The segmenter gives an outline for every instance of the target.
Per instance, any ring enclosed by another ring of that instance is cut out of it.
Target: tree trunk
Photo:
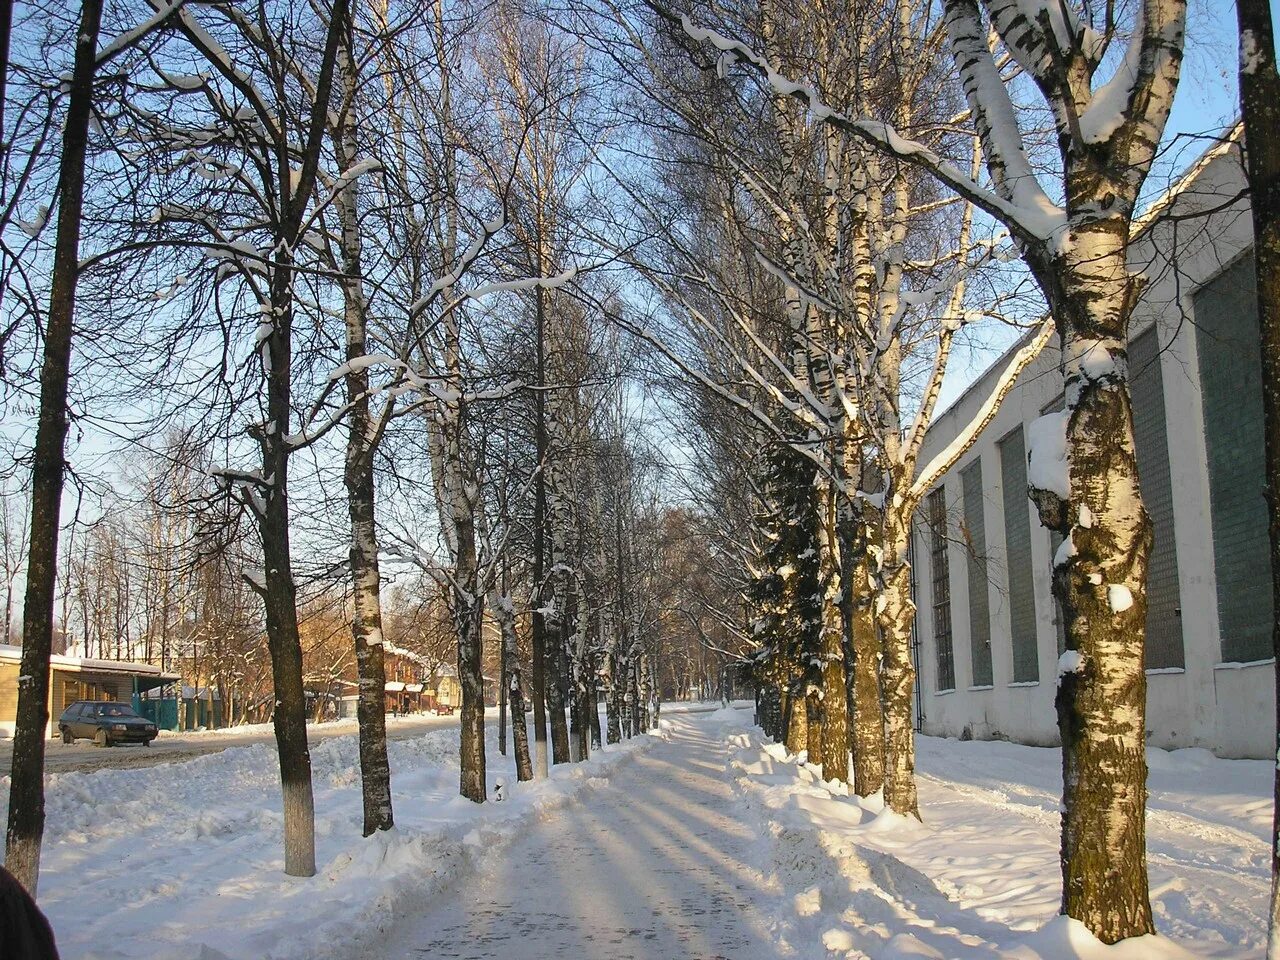
[[[531,593],[534,603],[532,622],[532,687],[534,711],[535,753],[534,760],[536,777],[543,780],[549,776],[547,714],[547,651],[546,542],[546,481],[547,435],[545,404],[545,384],[546,291],[539,285],[535,291],[536,336],[535,340],[537,388],[534,393],[536,470],[534,482],[533,556],[532,568],[533,586]]]
[[[1126,361],[1127,324],[1140,284],[1126,269],[1127,217],[1081,224],[1073,231],[1074,245],[1061,256],[1047,289],[1062,341],[1069,497],[1064,503],[1054,491],[1033,490],[1043,523],[1067,536],[1055,568],[1054,589],[1063,606],[1067,648],[1078,662],[1063,661],[1056,701],[1063,751],[1064,795],[1062,822],[1063,913],[1081,921],[1105,943],[1154,932],[1149,900],[1145,844],[1146,761],[1145,754],[1145,584],[1152,529],[1139,490]],[[1030,455],[1034,467],[1039,455],[1033,443]]]
[[[282,442],[266,437],[263,441],[265,465],[276,481],[265,493],[265,511],[259,522],[266,573],[265,588],[262,592],[271,664],[275,705],[273,717],[283,795],[285,858],[285,873],[292,876],[312,876],[315,872],[314,839],[314,806],[306,725],[306,704],[302,673],[302,657],[296,611],[296,590],[291,573],[287,494],[287,455]],[[287,416],[287,398],[283,410],[270,405],[276,416]],[[278,318],[276,329],[286,326],[287,320]],[[272,334],[274,360],[277,334]]]
[[[1268,0],[1237,0],[1241,58],[1240,85],[1246,154],[1246,169],[1250,187],[1261,342],[1266,468],[1266,492],[1269,511],[1274,622],[1273,627],[1273,649],[1276,659],[1277,753],[1280,757],[1280,137],[1280,74],[1277,70],[1273,21]],[[1276,767],[1274,789],[1275,798],[1272,845],[1272,889],[1267,960],[1280,960],[1280,764]]]
[[[822,681],[823,685],[821,739],[821,751],[817,758],[823,767],[823,779],[845,783],[849,781],[849,742],[848,705],[844,651],[844,626],[841,603],[842,593],[841,564],[836,490],[827,482],[818,503],[823,516],[819,532],[819,576],[824,592],[820,644],[823,661]]]
[[[602,745],[602,733],[599,715],[600,692],[595,667],[591,665],[586,676],[587,690],[587,702],[590,736],[590,748],[598,750]]]
[[[792,689],[787,699],[787,711],[786,720],[787,724],[786,747],[789,753],[796,755],[808,749],[809,744],[807,699],[803,692],[803,680],[798,683],[792,680]]]
[[[457,554],[455,562],[454,610],[458,640],[458,656],[457,667],[461,690],[460,719],[460,791],[462,796],[481,804],[486,798],[486,770],[484,732],[484,708],[482,662],[482,641],[484,605],[479,586],[474,520],[470,513],[463,515],[455,514],[453,521]],[[455,426],[460,429],[461,423],[455,420]]]
[[[885,714],[882,704],[879,672],[883,652],[873,610],[874,598],[864,553],[852,566],[852,574],[847,595],[847,609],[852,657],[852,681],[850,685],[852,705],[851,744],[853,759],[853,783],[855,795],[868,798],[883,789],[885,773]]]
[[[503,757],[507,756],[507,724],[508,692],[507,659],[504,645],[499,657],[498,721],[498,744],[499,752]]]
[[[622,724],[621,717],[623,710],[619,660],[615,651],[609,654],[609,664],[610,674],[608,678],[608,685],[605,693],[606,705],[606,733],[607,743],[612,744],[619,743],[622,738]],[[622,640],[617,640],[619,646]]]
[[[570,667],[571,671],[570,691],[571,695],[572,743],[573,760],[579,763],[590,758],[590,721],[588,711],[588,698],[587,675],[589,668],[589,658],[587,652],[587,619],[580,608],[583,601],[583,590],[579,588],[574,591],[574,601],[576,630]]]
[[[68,422],[66,406],[77,280],[85,163],[93,94],[96,48],[102,13],[102,0],[84,0],[77,38],[70,96],[61,149],[58,190],[60,202],[48,317],[42,362],[39,417],[33,454],[30,535],[23,615],[23,644],[16,711],[6,843],[6,867],[34,898],[36,894],[44,823],[44,749],[49,716],[49,683],[61,494],[63,489],[65,444]]]
[[[910,566],[906,559],[909,540],[909,519],[891,518],[887,530],[882,590],[885,603],[879,621],[883,642],[883,664],[881,674],[881,687],[885,732],[885,769],[884,792],[886,806],[899,815],[919,818],[917,789],[914,777],[914,732],[912,720],[912,703],[915,675],[911,654],[911,637],[915,606],[910,595]]]
[[[822,762],[823,736],[823,710],[822,699],[815,689],[805,697],[805,706],[808,714],[807,743],[808,762],[818,765]]]
[[[385,673],[376,518],[375,486],[367,367],[355,363],[345,377],[349,408],[345,477],[351,532],[349,558],[352,581],[354,614],[352,624],[358,679],[357,721],[362,790],[364,836],[394,827],[385,717]],[[357,203],[358,180],[351,180],[336,198],[343,259],[343,287],[348,362],[365,356],[367,349],[367,302],[364,294],[361,240]],[[333,139],[339,169],[346,170],[356,163],[355,95],[358,81],[348,33],[339,49],[338,67],[343,119]]]
[[[512,742],[517,768],[517,781],[524,782],[531,780],[533,776],[524,708],[524,700],[521,670],[518,657],[516,628],[514,608],[510,596],[505,595],[492,598],[491,605],[499,620],[501,635],[501,658],[508,691],[511,714]]]

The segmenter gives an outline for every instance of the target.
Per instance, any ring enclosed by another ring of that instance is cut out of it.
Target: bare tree
[[[1273,641],[1277,666],[1277,728],[1280,732],[1280,144],[1275,133],[1280,129],[1280,73],[1277,69],[1274,26],[1269,4],[1255,0],[1237,0],[1239,36],[1239,83],[1245,139],[1245,156],[1254,234],[1254,252],[1261,344],[1267,495],[1269,509],[1274,622]],[[1272,893],[1267,957],[1271,960],[1280,960],[1280,766],[1275,779],[1275,812],[1272,841]]]
[[[37,889],[44,822],[44,751],[48,714],[49,666],[52,643],[60,509],[65,471],[64,451],[67,429],[67,396],[77,280],[86,157],[102,11],[102,0],[84,0],[75,41],[75,52],[59,169],[59,203],[53,275],[44,335],[39,417],[33,457],[30,536],[23,615],[23,649],[16,716],[6,844],[6,867],[34,897]]]

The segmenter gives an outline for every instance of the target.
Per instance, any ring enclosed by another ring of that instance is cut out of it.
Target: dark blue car
[[[78,701],[68,706],[57,723],[63,742],[69,744],[79,738],[93,739],[98,746],[109,747],[118,743],[140,743],[149,746],[158,734],[158,728],[156,724],[140,716],[128,705],[116,702],[88,701]]]

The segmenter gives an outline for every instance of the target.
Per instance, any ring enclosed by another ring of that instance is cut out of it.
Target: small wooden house
[[[163,672],[159,666],[128,661],[110,661],[53,654],[51,658],[50,688],[48,705],[51,718],[46,732],[52,737],[59,717],[69,704],[79,700],[93,700],[129,702],[147,691],[179,682],[180,676]],[[12,737],[15,727],[22,647],[10,645],[0,645],[0,736]]]

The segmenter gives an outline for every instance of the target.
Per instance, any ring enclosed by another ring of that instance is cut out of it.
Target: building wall
[[[1157,341],[1139,344],[1138,361],[1158,363],[1158,372],[1144,368],[1143,403],[1163,393],[1163,410],[1144,409],[1139,440],[1149,445],[1140,460],[1151,478],[1142,480],[1164,512],[1157,525],[1162,541],[1161,600],[1151,625],[1159,634],[1148,673],[1148,737],[1152,746],[1209,748],[1224,756],[1270,757],[1274,749],[1274,664],[1270,659],[1242,660],[1231,651],[1255,648],[1221,636],[1214,544],[1215,534],[1197,340],[1227,328],[1220,300],[1198,298],[1203,312],[1215,315],[1196,317],[1197,293],[1248,255],[1252,232],[1244,203],[1196,219],[1186,215],[1215,208],[1244,185],[1235,149],[1205,162],[1171,205],[1177,217],[1157,222],[1134,243],[1130,263],[1149,280],[1132,322],[1131,342],[1153,329]],[[1000,443],[1061,402],[1059,351],[1051,346],[1025,372],[982,437],[942,481],[952,529],[949,562],[954,689],[940,689],[937,645],[933,636],[929,529],[918,523],[916,547],[922,730],[935,735],[1009,739],[1047,745],[1060,742],[1053,707],[1061,633],[1049,584],[1054,546],[1024,491],[1004,488],[1016,471],[1003,469]],[[979,462],[991,664],[989,683],[981,658],[975,679],[970,591],[980,589],[965,539],[965,513],[977,509],[975,492],[963,490],[962,475]],[[952,439],[985,400],[1007,357],[1001,360],[935,422],[926,440],[922,463]],[[1230,574],[1231,604],[1259,602]],[[1029,551],[1020,533],[1024,515],[1008,522],[1013,510],[1026,511],[1031,533]],[[1219,509],[1219,543],[1223,542],[1224,519],[1233,519],[1242,508]],[[1034,605],[1029,609],[1019,579],[1029,571]],[[1034,625],[1034,651],[1024,645],[1029,625]],[[1016,547],[1011,579],[1008,544]],[[1254,577],[1266,577],[1251,560]]]

